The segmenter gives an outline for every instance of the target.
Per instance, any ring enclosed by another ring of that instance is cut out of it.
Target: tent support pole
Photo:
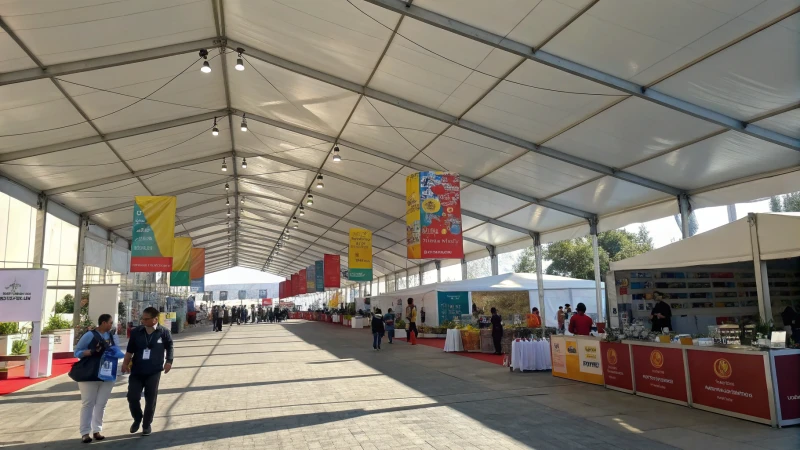
[[[45,195],[40,193],[38,197],[36,216],[34,244],[34,253],[33,268],[43,268],[43,257],[45,249],[46,221],[48,202],[48,197]]]
[[[531,236],[534,242],[535,257],[536,263],[537,288],[538,300],[541,319],[541,328],[546,328],[546,315],[544,295],[543,270],[542,252],[540,236],[539,232],[532,232]]]
[[[592,239],[593,255],[595,280],[596,302],[597,313],[598,317],[597,322],[600,323],[604,322],[604,317],[602,305],[601,272],[600,268],[599,257],[597,219],[596,218],[589,221]]]
[[[492,245],[487,245],[486,248],[489,253],[491,269],[491,276],[499,275],[499,268],[497,256],[496,251],[496,247]]]
[[[437,283],[441,283],[442,279],[441,278],[441,260],[437,260],[436,259],[435,264],[437,275]]]
[[[758,300],[759,313],[762,323],[769,323],[772,319],[771,299],[769,290],[768,273],[766,263],[760,259],[760,246],[758,236],[757,214],[753,213],[748,213],[748,221],[750,232],[751,247],[754,267]]]
[[[81,320],[81,309],[84,274],[85,242],[89,224],[88,218],[82,216],[79,225],[79,231],[78,250],[76,262],[76,271],[73,316],[73,328],[77,328]]]
[[[681,219],[681,228],[682,240],[690,237],[689,227],[689,223],[690,207],[689,198],[687,194],[680,194],[678,197],[679,207],[679,211]]]
[[[461,262],[461,270],[462,280],[467,280],[468,278],[467,265],[466,259],[462,257]]]

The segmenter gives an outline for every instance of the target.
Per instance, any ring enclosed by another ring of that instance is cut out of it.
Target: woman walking
[[[373,348],[376,350],[380,350],[380,348],[382,337],[385,331],[383,319],[380,308],[376,308],[372,318],[371,325],[373,336]]]
[[[86,364],[92,367],[91,373],[87,379],[77,378],[81,397],[80,430],[83,443],[90,443],[93,439],[99,441],[106,438],[101,434],[105,409],[114,385],[114,381],[102,381],[97,377],[104,353],[114,343],[110,332],[113,326],[112,316],[108,314],[99,315],[97,328],[84,334],[78,342],[74,356],[82,360],[77,364]]]
[[[389,308],[386,315],[384,317],[384,322],[385,328],[387,335],[389,344],[393,344],[394,335],[395,329],[394,327],[395,323],[395,316],[393,312],[392,308]]]

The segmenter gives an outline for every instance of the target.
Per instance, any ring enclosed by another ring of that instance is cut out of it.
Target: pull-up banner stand
[[[31,345],[30,378],[39,378],[42,372],[40,368],[40,353],[43,310],[48,273],[48,269],[0,269],[0,317],[3,322],[33,322],[33,328]]]

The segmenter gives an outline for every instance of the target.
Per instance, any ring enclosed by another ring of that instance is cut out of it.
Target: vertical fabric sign
[[[306,294],[307,292],[307,269],[303,269],[299,271],[298,276],[298,286],[299,286],[297,294]]]
[[[348,272],[349,280],[358,281],[371,281],[373,277],[372,272],[372,234],[370,230],[355,228],[350,228],[349,233]]]
[[[191,292],[204,292],[205,259],[205,248],[191,248],[191,255],[190,268]]]
[[[311,293],[316,291],[315,278],[316,280],[316,267],[312,264],[306,268],[306,292]]]
[[[300,286],[299,273],[294,273],[296,274],[292,274],[291,278],[292,282],[291,281],[292,291],[292,296],[297,296],[300,292]]]
[[[191,238],[185,237],[174,238],[173,249],[173,259],[170,280],[170,286],[190,286],[190,262],[192,246],[192,242]]]
[[[460,204],[460,178],[458,174],[449,172],[436,172],[430,171],[411,174],[406,179],[406,190],[407,258],[412,259],[458,259],[463,258],[462,222]]]
[[[321,259],[320,261],[315,261],[315,292],[324,292],[324,263]]]
[[[340,281],[341,277],[340,266],[340,255],[324,254],[323,262],[324,260],[324,288],[340,288]]]
[[[134,202],[130,272],[165,272],[172,271],[173,245],[176,208],[176,197],[156,196],[136,196]]]

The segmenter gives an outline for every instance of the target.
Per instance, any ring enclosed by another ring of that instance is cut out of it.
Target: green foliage
[[[517,261],[513,266],[513,272],[518,273],[536,273],[536,266],[535,247],[529,247],[525,248]]]
[[[594,270],[592,241],[590,237],[584,237],[571,240],[557,242],[549,245],[545,252],[544,257],[552,262],[546,271],[547,274],[564,276],[582,279],[594,279]],[[603,232],[598,235],[599,258],[601,275],[605,273],[610,269],[610,262],[621,260],[649,251],[653,249],[653,242],[646,228],[642,225],[637,233],[632,233],[622,229]]]
[[[779,196],[774,196],[770,198],[770,210],[773,212],[800,212],[800,191]]]
[[[118,304],[118,314],[120,318],[120,320],[124,320],[127,316],[127,309],[126,305],[122,302],[120,301]]]
[[[395,321],[395,328],[398,329],[405,329],[406,325],[406,323],[403,319],[399,319]]]
[[[0,325],[0,335],[4,335],[19,334],[19,324],[16,322],[2,322]]]
[[[56,330],[67,329],[72,328],[72,323],[64,319],[59,315],[56,314],[49,317],[46,325],[41,332],[45,333],[49,333]]]
[[[74,314],[74,296],[70,294],[66,294],[61,301],[56,302],[54,313],[56,314],[60,314],[64,313],[69,314]],[[89,313],[88,312],[88,294],[84,300],[87,300],[86,302],[82,302],[81,310],[80,313],[84,315]]]
[[[28,349],[27,340],[23,339],[21,340],[17,340],[12,343],[12,348],[11,355],[23,355],[27,353]]]

